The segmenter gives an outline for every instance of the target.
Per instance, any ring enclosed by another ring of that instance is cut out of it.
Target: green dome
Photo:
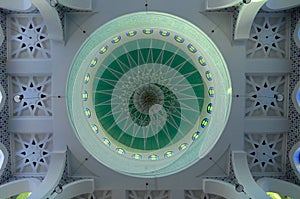
[[[174,16],[155,12],[142,12],[123,16],[107,23],[95,31],[82,46],[74,60],[70,72],[67,85],[67,98],[69,117],[73,125],[76,135],[82,144],[98,161],[115,170],[126,174],[140,177],[163,176],[176,172],[189,166],[205,156],[212,148],[220,136],[226,123],[231,102],[230,95],[231,87],[226,65],[220,53],[210,39],[200,30],[188,22]]]

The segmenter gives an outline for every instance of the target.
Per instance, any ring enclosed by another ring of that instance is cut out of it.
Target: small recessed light
[[[20,103],[22,101],[23,97],[23,95],[15,95],[13,99],[15,101],[13,102]]]
[[[56,192],[58,194],[62,193],[63,189],[62,185],[60,184],[59,184],[55,187],[54,192]]]
[[[281,94],[277,94],[276,96],[275,94],[275,98],[278,102],[282,102],[284,100],[284,96]]]
[[[240,192],[244,192],[244,188],[243,185],[242,185],[238,183],[238,184],[235,185],[235,190],[240,193]]]
[[[58,1],[56,0],[50,0],[50,4],[52,7],[56,7],[58,3]]]

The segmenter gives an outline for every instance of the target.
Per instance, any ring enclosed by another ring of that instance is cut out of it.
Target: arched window
[[[295,41],[297,46],[300,48],[300,20],[299,20],[296,26],[294,33],[294,41]]]
[[[1,142],[0,144],[0,176],[1,176],[6,166],[8,158],[8,153],[5,147]]]
[[[294,104],[295,109],[300,113],[300,80],[296,85],[293,92],[292,96],[292,100]]]
[[[0,166],[2,167],[4,160],[4,155],[1,149],[0,152]]]
[[[0,85],[0,109],[1,111],[5,103],[6,97],[5,91],[4,90],[1,84]]]
[[[291,149],[289,153],[289,159],[292,167],[297,177],[300,179],[300,142],[297,142]]]

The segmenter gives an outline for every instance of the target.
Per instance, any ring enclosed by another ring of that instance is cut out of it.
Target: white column
[[[248,199],[249,197],[245,194],[242,192],[238,192],[236,191],[234,186],[233,185],[226,182],[220,180],[208,179],[204,179],[203,182],[203,190],[205,193],[212,194],[224,197],[224,198],[237,199]]]

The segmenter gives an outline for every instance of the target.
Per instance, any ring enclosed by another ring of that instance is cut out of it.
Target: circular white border
[[[137,154],[141,154],[143,156],[143,160],[147,160],[146,156],[157,155],[161,160],[164,156],[165,152],[173,151],[176,154],[182,155],[178,151],[178,147],[182,144],[186,143],[190,146],[193,142],[191,140],[192,134],[198,131],[202,134],[206,132],[198,126],[204,118],[208,118],[210,120],[212,114],[206,114],[206,109],[208,104],[211,103],[215,104],[214,98],[210,98],[207,96],[203,102],[203,110],[199,116],[197,121],[191,129],[189,133],[182,139],[180,143],[174,144],[169,147],[165,147],[154,151],[148,151],[144,152],[141,150],[134,150]],[[96,58],[98,60],[97,64],[93,67],[86,67],[88,69],[84,72],[90,74],[90,79],[93,80],[101,62],[99,60],[103,60],[112,52],[117,48],[121,46],[129,41],[135,41],[133,40],[128,40],[124,39],[120,41],[119,45],[109,45],[110,40],[111,40],[116,36],[113,36],[103,43],[100,44],[97,51],[91,55],[90,59],[82,65],[89,66],[92,61]],[[200,50],[196,53],[193,54],[192,52],[188,51],[187,46],[191,41],[187,41],[184,43],[174,43],[174,37],[173,33],[168,37],[164,38],[167,42],[172,44],[179,49],[187,56],[191,55],[190,58],[193,58],[189,61],[195,64],[195,68],[203,78],[202,79],[204,86],[204,97],[208,91],[208,87],[214,87],[214,81],[210,81],[205,78],[205,72],[210,69],[208,66],[203,67],[197,64],[199,55],[203,55]],[[109,135],[104,136],[103,133],[107,134],[101,125],[96,117],[91,118],[87,119],[90,125],[96,125],[100,133],[94,138],[100,140],[105,137],[111,141],[113,138]],[[113,151],[120,148],[131,152],[124,155],[130,159],[133,152],[134,154],[133,150],[124,145],[120,144],[116,145],[112,142],[111,143]],[[82,102],[82,109],[89,108],[92,113],[92,115],[96,115],[92,109],[94,106],[93,98],[89,97],[88,101]],[[93,92],[93,86],[82,84],[82,91],[85,90],[89,94]],[[150,37],[141,33],[143,29],[139,29],[135,39],[145,39]],[[152,39],[162,40],[162,36],[157,33],[159,29],[155,29]],[[108,46],[108,49],[105,54],[99,55],[98,51],[104,47],[102,46]],[[127,31],[118,34],[124,37]],[[128,51],[133,50],[131,49],[127,49]],[[93,82],[89,83],[93,85]],[[185,56],[180,54],[178,55]],[[91,71],[95,70],[95,72]],[[84,83],[84,77],[83,80]]]
[[[117,171],[128,175],[140,177],[155,177],[168,175],[179,172],[195,163],[206,155],[215,145],[222,133],[227,122],[231,103],[231,84],[226,64],[220,52],[216,46],[206,34],[193,24],[175,16],[163,13],[153,12],[141,12],[126,15],[113,20],[102,26],[95,31],[80,48],[75,57],[69,74],[67,86],[67,104],[70,121],[78,138],[87,151],[97,160],[107,166]],[[218,111],[213,113],[210,122],[215,125],[208,125],[206,134],[197,143],[192,145],[182,154],[180,158],[174,159],[169,158],[155,161],[140,161],[123,157],[116,153],[112,153],[104,144],[98,142],[98,140],[88,132],[83,134],[78,132],[86,132],[88,128],[91,131],[90,125],[86,123],[85,116],[78,106],[81,102],[81,91],[77,88],[81,88],[85,68],[81,64],[89,62],[92,58],[91,53],[100,48],[99,44],[123,31],[125,26],[127,30],[144,27],[165,28],[175,31],[180,30],[181,35],[193,39],[192,43],[196,46],[200,46],[208,63],[212,64],[210,71],[218,81],[218,85],[215,86],[215,99],[214,110]]]

